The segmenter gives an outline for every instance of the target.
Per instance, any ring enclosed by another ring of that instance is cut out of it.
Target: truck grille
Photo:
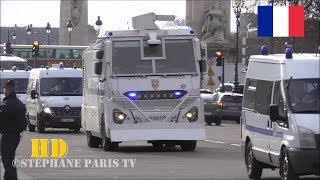
[[[52,114],[53,116],[60,117],[79,117],[81,114],[81,107],[69,107],[71,108],[67,111],[65,107],[53,107],[52,109],[51,107]]]
[[[166,109],[172,109],[179,105],[179,102],[180,104],[182,100],[180,99],[164,99],[162,100],[133,100],[132,102],[142,110],[155,109],[153,108]],[[114,102],[119,106],[125,109],[132,110],[136,109],[127,99],[123,98],[119,99],[114,99]],[[182,102],[181,108],[183,108],[185,107],[191,103],[197,98],[195,97],[189,97],[183,104]]]

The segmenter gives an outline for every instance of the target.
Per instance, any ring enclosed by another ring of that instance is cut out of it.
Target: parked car
[[[234,87],[234,84],[232,83],[224,83],[224,92],[232,92]],[[213,92],[221,92],[222,87],[222,83],[221,85],[220,83],[219,88],[218,88]]]

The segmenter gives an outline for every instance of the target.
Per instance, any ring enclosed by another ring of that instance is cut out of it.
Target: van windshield
[[[299,79],[288,81],[290,83],[287,89],[287,92],[289,101],[289,105],[293,113],[319,113],[320,106],[319,93],[320,93],[319,86],[320,79],[318,78],[314,78],[316,79]]]
[[[15,81],[16,91],[17,94],[26,94],[27,90],[28,80],[28,78],[15,78],[17,79],[9,78],[1,78],[0,81],[1,85],[0,86],[0,93],[2,94],[4,93],[3,90],[6,82],[13,79]]]
[[[42,78],[40,81],[40,91],[42,96],[82,96],[82,78],[77,78],[66,77],[62,78]]]

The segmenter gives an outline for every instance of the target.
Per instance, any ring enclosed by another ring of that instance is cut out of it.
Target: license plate
[[[61,119],[61,122],[74,122],[76,120],[72,119]]]
[[[166,116],[153,116],[149,117],[151,120],[158,121],[165,120]]]

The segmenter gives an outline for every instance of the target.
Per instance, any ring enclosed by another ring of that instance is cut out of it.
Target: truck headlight
[[[194,107],[190,109],[185,115],[185,116],[188,120],[190,122],[194,122],[198,120],[198,108]]]
[[[45,107],[47,108],[44,108],[44,112],[48,114],[51,114],[51,109],[49,107]]]
[[[316,147],[316,143],[315,134],[310,130],[302,127],[298,127],[299,131],[300,145],[302,149],[315,149]]]
[[[113,118],[114,122],[118,124],[122,124],[126,118],[127,116],[126,114],[121,111],[117,109],[114,109],[113,114]]]

